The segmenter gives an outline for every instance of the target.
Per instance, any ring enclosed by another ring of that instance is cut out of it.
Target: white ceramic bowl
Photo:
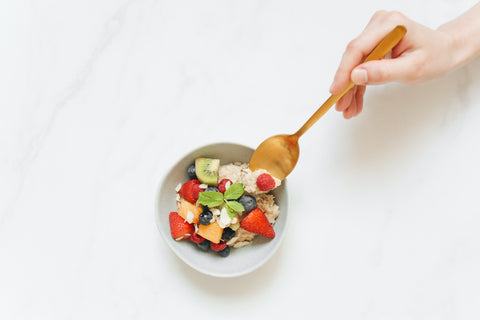
[[[175,186],[188,180],[186,170],[196,157],[207,157],[220,159],[221,165],[237,161],[248,162],[254,149],[242,145],[230,143],[217,143],[201,147],[189,153],[177,162],[165,175],[158,188],[155,201],[155,215],[157,227],[167,243],[176,255],[188,265],[200,272],[209,275],[219,277],[233,277],[246,274],[262,266],[277,250],[285,233],[288,213],[288,205],[286,181],[279,187],[272,192],[275,196],[276,202],[280,208],[280,214],[274,226],[276,236],[272,241],[258,235],[250,246],[232,249],[228,257],[221,257],[212,251],[206,252],[202,251],[192,242],[188,240],[176,241],[171,237],[169,222],[169,215],[170,211],[176,211]]]

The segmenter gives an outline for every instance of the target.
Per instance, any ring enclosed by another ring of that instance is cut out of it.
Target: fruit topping
[[[246,230],[265,237],[268,238],[275,238],[275,232],[262,210],[258,208],[253,209],[240,223],[240,227]]]
[[[225,207],[221,209],[219,217],[217,218],[217,222],[220,226],[221,228],[225,228],[229,226],[231,224],[232,218],[231,218],[227,208]],[[235,214],[234,212],[233,214]]]
[[[202,190],[200,187],[200,181],[195,179],[191,180],[190,180],[183,184],[178,193],[184,199],[193,204],[195,204],[198,199],[199,195],[199,194]]]
[[[208,186],[205,190],[205,192],[219,192],[218,188],[214,186]]]
[[[227,257],[230,253],[230,248],[231,247],[227,246],[222,250],[217,252],[217,254],[221,256],[222,257]]]
[[[197,233],[204,238],[211,241],[211,242],[218,243],[220,242],[221,236],[223,232],[223,230],[216,221],[206,226],[206,225],[199,224]]]
[[[197,158],[195,161],[195,169],[197,178],[203,183],[210,185],[216,186],[218,182],[218,174],[220,163],[220,159],[202,158]]]
[[[201,225],[209,225],[212,221],[213,216],[212,212],[208,209],[209,208],[205,206],[203,207],[203,211],[199,216],[199,221]]]
[[[274,187],[275,189],[275,181],[272,176],[267,173],[263,173],[257,177],[256,183],[258,187],[261,191],[268,191],[273,189]]]
[[[177,212],[170,212],[169,216],[170,228],[172,237],[176,240],[180,240],[188,238],[194,231],[194,226],[186,222],[185,221]]]
[[[235,183],[230,186],[224,193],[211,191],[209,192],[203,192],[199,194],[198,203],[211,208],[212,213],[216,216],[220,215],[220,219],[219,222],[221,222],[220,227],[225,228],[231,223],[237,223],[232,221],[236,215],[236,212],[240,213],[245,211],[243,205],[236,201],[244,192],[243,185],[240,183]],[[219,207],[223,206],[220,212],[216,207]]]
[[[199,243],[197,243],[197,245],[200,249],[204,251],[208,251],[210,247],[210,242],[209,240],[205,240]]]
[[[190,180],[191,179],[197,179],[195,165],[194,163],[190,165],[187,169],[187,174]]]
[[[240,204],[242,204],[244,208],[247,213],[251,211],[256,208],[256,200],[254,196],[250,195],[244,194],[237,200]]]
[[[232,181],[228,179],[223,179],[219,181],[218,188],[219,192],[224,193],[225,193],[226,189],[227,189],[232,185]]]
[[[211,242],[210,245],[210,247],[212,250],[217,252],[222,250],[226,248],[227,246],[228,245],[224,242],[221,242],[217,244]]]
[[[200,214],[203,212],[202,207],[198,206],[195,205],[185,200],[181,200],[178,207],[178,214],[185,220],[190,223],[198,223]]]
[[[223,166],[220,171],[220,159],[199,157],[185,169],[189,180],[178,184],[175,189],[176,193],[177,212],[171,212],[169,216],[170,227],[172,236],[175,240],[189,239],[202,251],[213,251],[222,257],[228,257],[233,247],[240,247],[250,244],[255,236],[259,235],[271,239],[275,237],[275,231],[272,226],[278,214],[278,208],[275,204],[272,195],[263,194],[279,186],[280,180],[269,174],[264,170],[251,172],[247,163],[233,163]],[[259,207],[268,209],[265,213],[257,206],[257,200]],[[221,170],[222,179],[218,178]],[[271,212],[269,208],[273,208]]]
[[[235,223],[233,224],[232,224],[228,227],[230,228],[234,231],[238,230],[239,226],[240,228],[240,223]]]
[[[233,230],[229,227],[225,228],[224,229],[221,238],[221,240],[227,242],[232,239],[235,235],[235,231]]]
[[[203,242],[205,239],[197,234],[196,232],[195,232],[191,234],[190,239],[192,241],[197,244]]]

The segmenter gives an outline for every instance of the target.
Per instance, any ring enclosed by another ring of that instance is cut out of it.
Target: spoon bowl
[[[267,169],[272,175],[279,179],[283,180],[294,169],[299,157],[299,150],[298,137],[296,134],[290,135],[283,134],[270,137],[261,143],[255,151],[252,156],[249,163],[249,168],[253,171],[259,169]]]

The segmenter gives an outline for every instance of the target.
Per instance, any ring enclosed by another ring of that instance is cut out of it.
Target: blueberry
[[[187,169],[187,174],[190,179],[197,179],[196,173],[195,164],[191,164]]]
[[[227,257],[230,253],[230,248],[228,245],[222,250],[217,252],[217,254],[221,256],[222,257]]]
[[[200,249],[204,251],[208,251],[210,247],[210,241],[205,239],[203,242],[199,243],[197,243],[197,245]]]
[[[207,192],[219,192],[219,189],[217,187],[213,186],[209,186],[204,190]]]
[[[228,227],[224,229],[221,238],[221,240],[225,241],[229,241],[230,240],[235,236],[235,231]]]
[[[207,208],[209,207],[205,207],[204,206],[203,211],[199,216],[199,220],[200,224],[205,225],[209,225],[211,220],[213,216],[212,212]]]
[[[247,194],[245,194],[241,196],[237,201],[242,204],[245,209],[246,212],[249,212],[256,208],[256,201],[255,197],[252,196]]]

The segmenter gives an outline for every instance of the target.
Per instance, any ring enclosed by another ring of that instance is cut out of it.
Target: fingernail
[[[351,75],[351,77],[352,81],[356,84],[366,84],[368,80],[367,70],[359,68],[358,69],[354,69]]]

